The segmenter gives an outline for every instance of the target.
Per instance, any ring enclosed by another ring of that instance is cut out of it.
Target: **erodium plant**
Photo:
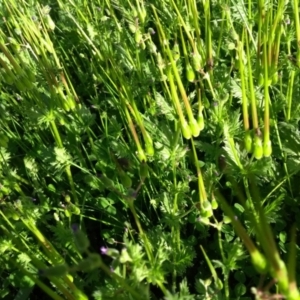
[[[3,0],[0,4],[0,208],[1,297],[28,298],[34,295],[56,299],[250,299],[253,293],[257,299],[299,299],[298,242],[296,235],[299,225],[299,182],[300,161],[299,104],[300,30],[298,1],[183,0],[143,1],[94,0],[90,1],[11,1]]]

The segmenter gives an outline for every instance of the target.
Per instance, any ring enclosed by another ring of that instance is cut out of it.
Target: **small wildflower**
[[[101,247],[100,250],[101,254],[106,255],[108,250],[108,248],[106,247]]]
[[[148,30],[148,34],[149,32],[152,36],[153,35],[156,33],[153,28],[149,28]]]

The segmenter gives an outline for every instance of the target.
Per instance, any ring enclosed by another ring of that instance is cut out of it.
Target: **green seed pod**
[[[74,110],[76,106],[76,103],[73,97],[74,96],[68,95],[66,98],[66,100],[68,104],[68,106],[70,110]]]
[[[68,209],[66,209],[64,210],[66,217],[70,218],[68,217],[71,217],[71,214]]]
[[[174,46],[174,47],[172,52],[174,61],[175,61],[179,60],[180,56],[180,51],[178,43],[177,42]]]
[[[256,250],[251,253],[250,251],[251,260],[253,265],[258,273],[262,274],[266,274],[267,270],[268,270],[268,266],[266,258],[257,250]]]
[[[11,214],[12,219],[16,221],[18,221],[20,218],[18,214],[14,211],[12,211]]]
[[[66,274],[69,270],[69,267],[65,264],[61,265],[54,266],[44,270],[40,270],[39,272],[41,276],[48,277],[60,277],[66,275]]]
[[[88,257],[80,262],[75,268],[78,271],[88,272],[93,270],[101,266],[101,258],[99,254],[95,253],[91,253]]]
[[[67,208],[70,212],[71,213],[75,215],[80,215],[81,212],[79,207],[78,207],[72,203],[70,203]]]
[[[138,28],[135,33],[135,42],[138,44],[140,44],[142,40],[142,34],[140,30]]]
[[[144,178],[148,177],[149,173],[148,166],[146,162],[142,161],[140,165],[140,175],[143,179]]]
[[[200,219],[201,223],[208,225],[210,224],[209,218],[207,217],[201,217]]]
[[[181,121],[181,127],[182,133],[184,137],[184,138],[189,139],[190,139],[192,135],[191,130],[187,122],[186,121],[185,119],[182,123]]]
[[[198,114],[197,121],[200,131],[202,131],[204,128],[204,118],[202,112]]]
[[[231,219],[227,216],[225,215],[223,218],[224,223],[227,224],[231,223]]]
[[[194,82],[195,80],[195,73],[191,65],[188,63],[186,67],[186,76],[188,81],[190,82]]]
[[[138,10],[138,13],[139,19],[142,25],[143,24],[144,24],[146,17],[147,13],[145,9],[143,8],[142,8]]]
[[[154,148],[152,143],[146,143],[145,146],[147,155],[152,156],[154,155]]]
[[[254,157],[258,160],[262,158],[263,156],[263,150],[262,141],[260,137],[256,135],[254,138]]]
[[[264,153],[264,157],[270,157],[272,153],[272,145],[270,140],[269,140],[265,142],[264,141],[263,149]]]
[[[223,288],[223,283],[222,282],[218,277],[215,281],[215,285],[218,290],[222,290]]]
[[[137,26],[133,23],[129,23],[129,30],[133,33],[135,33],[137,30]]]
[[[211,204],[213,210],[216,210],[218,207],[218,203],[216,199],[214,198],[213,197]]]
[[[206,201],[203,201],[202,205],[204,210],[211,210],[212,207],[210,202],[208,200],[204,200]]]
[[[251,153],[252,151],[252,147],[253,147],[252,143],[252,139],[250,131],[249,130],[245,132],[244,141],[245,147],[248,153]]]
[[[148,43],[149,50],[151,53],[156,54],[157,52],[157,48],[155,44],[151,41]]]
[[[194,137],[198,137],[200,133],[200,128],[196,120],[193,118],[189,124],[192,134]]]
[[[192,62],[193,66],[196,71],[200,71],[202,69],[201,64],[201,60],[202,60],[201,56],[197,50],[196,51],[192,56]]]
[[[56,212],[54,212],[53,215],[54,219],[58,222],[60,221],[59,214]]]
[[[88,248],[90,245],[90,243],[86,235],[83,231],[81,231],[77,225],[72,225],[73,229],[72,227],[75,243],[75,244],[79,252],[82,253],[88,250]]]
[[[49,16],[51,15],[46,15],[44,19],[45,24],[47,29],[50,29],[52,32],[55,28],[55,24],[51,17]]]
[[[64,118],[59,118],[59,123],[62,127],[63,126],[65,125],[65,121]]]
[[[202,209],[201,213],[201,217],[206,218],[210,218],[213,214],[213,210],[210,208],[206,209]]]
[[[70,195],[66,194],[68,195],[65,195],[64,200],[65,198],[65,202],[70,203],[71,202],[71,198]]]
[[[76,290],[73,290],[74,294],[74,299],[79,300],[89,300],[89,299],[83,292],[78,289],[74,289]]]
[[[147,161],[146,155],[145,154],[143,150],[141,148],[137,153],[138,159],[141,161]]]
[[[123,171],[121,170],[119,174],[120,179],[122,184],[125,188],[130,188],[132,185],[132,181],[129,175],[128,175]]]
[[[68,274],[66,275],[71,282],[73,282],[74,279],[72,275]]]

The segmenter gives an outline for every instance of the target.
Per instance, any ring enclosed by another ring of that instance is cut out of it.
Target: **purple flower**
[[[79,230],[79,228],[78,224],[73,224],[72,223],[71,228],[74,234],[75,233]]]
[[[100,250],[101,254],[106,255],[108,250],[108,248],[106,247],[101,247]]]

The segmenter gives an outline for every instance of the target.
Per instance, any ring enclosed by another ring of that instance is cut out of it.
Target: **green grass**
[[[299,299],[299,251],[297,233],[299,226],[300,117],[299,104],[300,30],[298,1],[183,0],[145,1],[36,1],[4,1],[0,3],[0,216],[0,296],[4,299],[33,299],[40,297],[51,299],[227,299]]]

